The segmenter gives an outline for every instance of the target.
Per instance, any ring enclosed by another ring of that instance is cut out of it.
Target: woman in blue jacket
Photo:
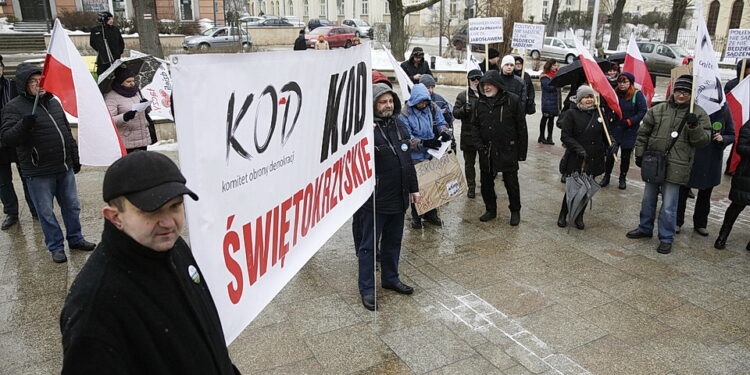
[[[645,97],[641,91],[636,89],[634,85],[635,79],[631,73],[627,72],[622,72],[618,78],[616,91],[623,117],[619,120],[614,113],[610,111],[610,130],[613,140],[620,149],[620,161],[619,189],[626,189],[626,178],[629,168],[632,151],[634,147],[641,121],[648,110],[648,105]],[[605,174],[600,183],[602,187],[609,185],[610,180],[610,176],[614,166],[614,157],[615,151],[608,156],[606,164]]]
[[[553,126],[555,122],[555,117],[559,115],[561,98],[560,88],[551,85],[550,82],[556,73],[559,65],[555,59],[549,59],[545,64],[540,79],[542,94],[542,116],[540,124],[540,134],[537,142],[544,144],[555,145],[552,140]],[[547,131],[547,136],[545,139],[545,127]]]

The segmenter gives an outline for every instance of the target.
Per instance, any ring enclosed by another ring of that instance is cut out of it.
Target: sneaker
[[[706,228],[695,228],[695,232],[704,237],[710,236]]]
[[[58,263],[62,263],[67,262],[67,258],[65,253],[63,250],[60,250],[52,252],[52,258],[53,262]]]
[[[671,253],[672,249],[672,245],[671,243],[661,242],[657,248],[657,252],[661,254],[667,254]]]
[[[654,235],[650,234],[649,234],[641,232],[637,227],[636,229],[632,230],[626,234],[626,237],[631,239],[650,238]]]
[[[82,241],[82,242],[74,244],[70,244],[70,248],[72,249],[84,251],[91,251],[95,249],[96,245],[95,243],[89,242],[85,240]]]

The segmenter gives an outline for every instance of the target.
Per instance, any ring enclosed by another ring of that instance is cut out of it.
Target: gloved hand
[[[577,153],[578,157],[582,159],[586,159],[587,157],[587,153],[585,151],[581,151]]]
[[[636,156],[635,158],[635,162],[636,166],[641,167],[642,165],[642,157],[640,157]]]
[[[439,149],[440,148],[442,144],[439,139],[431,139],[427,140],[423,140],[422,143],[423,146],[429,148],[435,149]]]
[[[473,108],[473,107],[471,102],[466,102],[463,108],[465,113],[468,114],[472,112]]]
[[[444,131],[445,132],[441,132],[438,138],[441,142],[446,142],[451,140],[451,136],[448,133]]]
[[[690,128],[694,128],[696,127],[698,123],[698,119],[695,113],[687,113],[685,117],[687,126]]]
[[[35,124],[37,117],[36,115],[27,115],[23,117],[22,121],[25,126],[31,127]]]
[[[123,119],[125,121],[129,121],[133,119],[136,115],[137,112],[133,110],[132,110],[125,113],[124,112]]]
[[[613,127],[627,127],[628,125],[627,121],[623,119],[619,120],[616,120],[612,122],[611,123]]]
[[[77,163],[73,166],[74,175],[75,174],[76,174],[80,172],[81,168],[81,164]]]

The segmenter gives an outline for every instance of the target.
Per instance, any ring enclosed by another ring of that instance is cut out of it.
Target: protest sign
[[[468,31],[469,37],[469,44],[484,44],[499,43],[503,42],[503,17],[494,17],[492,18],[470,18]]]
[[[186,200],[191,248],[210,290],[219,314],[227,343],[233,341],[299,270],[373,193],[374,179],[371,59],[369,47],[299,53],[294,51],[244,54],[203,54],[171,56],[174,102],[181,168],[191,189],[199,195],[199,201]],[[314,75],[299,66],[316,66]]]
[[[167,66],[163,63],[157,70],[152,81],[147,85],[141,89],[141,93],[144,99],[151,103],[151,116],[157,115],[165,118],[172,119],[171,108],[171,100],[172,84],[170,75]]]
[[[528,49],[535,49],[540,50],[543,45],[545,25],[520,23],[516,22],[513,27],[513,32],[511,44],[511,48]]]
[[[730,29],[727,41],[726,57],[731,58],[745,58],[750,57],[750,29]]]
[[[420,189],[420,201],[415,205],[420,216],[428,211],[443,205],[466,193],[467,189],[467,184],[463,173],[455,153],[450,152],[439,159],[435,158],[419,163],[415,165]]]

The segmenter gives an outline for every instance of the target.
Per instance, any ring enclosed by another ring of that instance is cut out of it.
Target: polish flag
[[[735,129],[736,140],[740,139],[739,138],[740,129],[750,120],[750,75],[741,82],[726,96],[726,100],[730,109]],[[733,172],[735,171],[740,161],[740,156],[736,151],[736,147],[733,148],[728,171]]]
[[[61,102],[65,112],[78,119],[78,150],[81,164],[95,166],[107,166],[126,154],[126,150],[121,140],[106,104],[96,82],[58,19],[56,19],[47,53],[45,60],[40,86],[57,97]]]
[[[623,72],[630,72],[635,78],[635,87],[641,91],[642,91],[647,100],[648,105],[650,108],[655,91],[650,75],[644,60],[639,50],[635,40],[634,34],[631,34],[627,49],[626,56],[623,68]]]
[[[571,30],[574,36],[573,38],[579,58],[590,86],[604,98],[610,108],[617,114],[619,118],[622,118],[622,113],[617,95],[606,77],[594,58],[588,50],[584,47]]]

